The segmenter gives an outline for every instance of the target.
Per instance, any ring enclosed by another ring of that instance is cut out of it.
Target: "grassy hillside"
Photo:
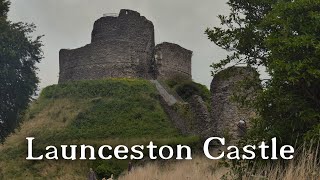
[[[159,102],[159,97],[155,88],[152,84],[145,80],[121,79],[107,79],[109,80],[86,81],[82,81],[65,84],[50,86],[44,89],[37,101],[34,102],[26,113],[24,122],[19,130],[8,138],[4,145],[0,146],[0,179],[85,179],[89,168],[94,168],[100,176],[109,176],[111,173],[118,174],[127,167],[127,161],[112,160],[80,161],[29,161],[25,160],[27,153],[27,142],[25,138],[30,136],[35,137],[34,144],[34,154],[45,153],[45,147],[49,145],[59,146],[62,144],[70,145],[75,144],[79,145],[84,144],[92,145],[97,147],[105,144],[114,145],[124,144],[129,146],[135,144],[145,144],[151,140],[159,145],[164,144],[175,144],[179,143],[193,145],[199,140],[195,137],[182,137],[172,124],[163,110]]]

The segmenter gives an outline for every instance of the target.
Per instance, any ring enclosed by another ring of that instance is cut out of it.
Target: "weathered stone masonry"
[[[136,11],[122,9],[118,16],[106,16],[99,19],[94,23],[92,34],[91,43],[81,48],[71,50],[65,49],[60,50],[59,57],[60,68],[59,83],[78,80],[91,79],[97,79],[117,77],[155,79],[158,77],[168,78],[175,74],[180,74],[185,75],[191,78],[191,60],[192,52],[174,44],[168,43],[164,43],[158,46],[162,50],[162,54],[164,58],[160,65],[155,59],[155,52],[154,27],[153,23]],[[182,66],[176,66],[182,62],[186,63]]]
[[[239,83],[243,82],[247,78],[254,78],[255,80],[258,74],[253,68],[245,67],[231,67],[215,75],[212,81],[210,90],[212,95],[211,116],[213,121],[212,125],[216,131],[215,134],[224,137],[228,136],[233,139],[239,138],[238,124],[240,120],[246,121],[247,125],[250,126],[250,119],[256,115],[253,109],[242,107],[239,104],[232,100],[234,93],[240,93],[248,90],[241,88],[239,90]],[[249,93],[252,99],[255,95],[255,92],[253,91]]]
[[[178,45],[170,43],[164,42],[165,43],[158,44],[155,48],[155,58],[157,66],[159,76],[165,78],[173,78],[177,76],[182,75],[187,77],[191,79],[192,75],[191,74],[191,65],[192,51],[186,49]]]

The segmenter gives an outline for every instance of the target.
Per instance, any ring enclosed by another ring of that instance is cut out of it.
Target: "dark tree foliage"
[[[3,141],[7,135],[14,131],[14,130],[19,124],[21,114],[27,107],[37,88],[38,79],[36,75],[36,71],[37,69],[35,65],[42,59],[42,55],[40,37],[32,39],[30,35],[34,30],[35,26],[31,24],[19,23],[13,23],[7,20],[6,13],[7,15],[9,2],[4,0],[0,0],[0,12],[1,16],[0,21],[0,140]]]
[[[9,9],[10,2],[6,0],[0,0],[0,17],[2,18],[7,16],[7,11],[8,13]]]
[[[222,69],[227,65],[231,64],[235,65],[244,64],[252,66],[266,65],[267,55],[268,50],[265,45],[264,40],[266,34],[260,29],[260,25],[266,15],[271,11],[273,5],[277,0],[229,0],[227,4],[230,6],[231,10],[230,14],[228,16],[222,15],[218,16],[221,22],[222,27],[215,27],[212,29],[207,29],[206,33],[211,41],[212,41],[217,45],[231,53],[226,58],[222,60],[218,63],[211,65],[214,69],[214,73]]]
[[[252,103],[258,114],[252,131],[253,139],[269,139],[277,136],[281,144],[295,144],[300,145],[303,140],[320,140],[320,1],[316,0],[229,0],[228,4],[231,6],[231,12],[229,16],[219,16],[221,20],[223,28],[215,28],[205,30],[208,36],[214,43],[230,52],[230,56],[218,63],[211,66],[214,68],[214,73],[230,65],[241,64],[254,67],[265,66],[271,78],[265,81],[263,90],[259,92],[255,102]]]

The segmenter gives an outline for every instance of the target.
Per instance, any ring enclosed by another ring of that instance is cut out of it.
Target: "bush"
[[[100,178],[107,177],[105,178],[111,177],[112,173],[115,177],[118,177],[126,168],[126,164],[128,164],[128,161],[112,160],[104,161],[106,160],[98,160],[93,163],[96,170],[97,176]]]
[[[188,81],[183,83],[182,83],[176,86],[175,89],[178,94],[183,100],[187,101],[194,95],[196,95],[201,96],[204,101],[208,101],[210,98],[210,92],[207,88],[207,87],[198,83],[196,83],[192,81]]]
[[[174,76],[173,78],[165,80],[165,83],[179,95],[184,101],[188,101],[193,95],[197,95],[202,97],[202,99],[208,103],[209,103],[210,97],[210,92],[207,87],[201,84],[194,82],[187,77],[185,76]]]

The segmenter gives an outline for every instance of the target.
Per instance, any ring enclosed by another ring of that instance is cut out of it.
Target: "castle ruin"
[[[238,67],[230,67],[216,74],[212,80],[210,89],[211,91],[211,116],[213,120],[213,124],[210,125],[215,128],[215,133],[221,136],[228,137],[233,139],[237,139],[243,135],[238,126],[240,121],[245,121],[246,126],[250,126],[250,119],[256,116],[256,115],[253,109],[245,106],[242,106],[232,98],[239,95],[251,99],[255,98],[256,92],[254,89],[245,89],[242,83],[244,83],[244,80],[256,81],[259,79],[259,75],[255,69],[248,67]]]
[[[225,136],[228,134],[232,139],[236,139],[240,136],[237,132],[238,128],[238,122],[242,120],[247,121],[255,115],[252,109],[240,108],[238,104],[231,100],[234,91],[239,91],[235,88],[244,78],[256,75],[254,70],[250,68],[240,67],[235,67],[229,68],[215,75],[211,84],[211,106],[207,105],[200,96],[194,95],[189,102],[184,102],[183,106],[188,106],[191,111],[194,115],[194,121],[191,127],[189,121],[180,116],[172,106],[177,100],[169,93],[165,89],[157,79],[171,79],[181,75],[192,80],[191,69],[191,65],[192,51],[186,49],[176,44],[166,42],[155,45],[154,24],[136,11],[122,9],[119,14],[106,14],[94,23],[91,39],[91,43],[83,47],[76,49],[61,49],[59,55],[60,70],[59,79],[59,83],[81,80],[90,80],[108,78],[141,78],[151,80],[156,86],[161,96],[162,106],[177,128],[181,130],[184,134],[196,134],[202,137],[209,137],[214,135]],[[168,103],[165,99],[171,99],[173,98],[173,103]]]
[[[111,14],[107,14],[96,21],[93,28],[91,39],[91,43],[83,47],[76,49],[61,49],[59,53],[59,64],[60,70],[59,79],[59,83],[80,80],[87,80],[109,78],[134,78],[153,79],[162,78],[166,79],[178,75],[182,75],[191,79],[191,64],[192,52],[178,45],[170,43],[163,43],[155,46],[154,27],[153,23],[135,11],[122,9],[118,15]]]

